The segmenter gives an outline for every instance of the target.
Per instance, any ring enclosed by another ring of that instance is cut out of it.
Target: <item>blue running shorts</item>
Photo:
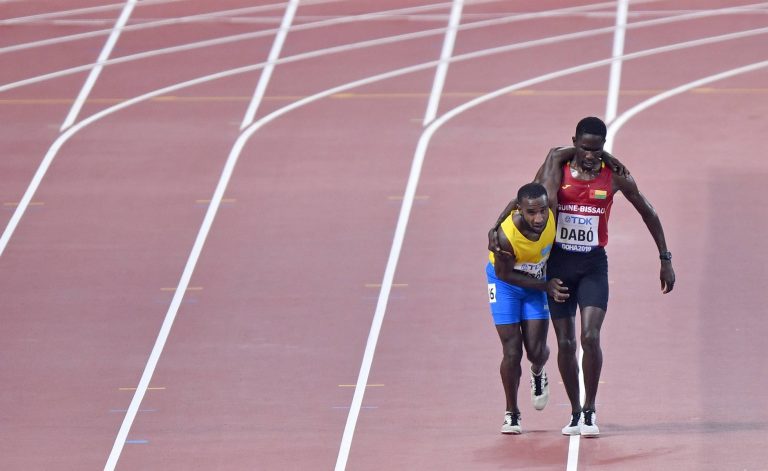
[[[504,282],[496,277],[493,265],[489,262],[486,267],[488,287],[489,304],[495,325],[504,325],[518,323],[524,320],[549,319],[550,315],[545,292],[533,289],[524,288]]]

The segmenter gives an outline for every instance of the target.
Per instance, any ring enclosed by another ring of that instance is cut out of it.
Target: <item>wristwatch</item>
[[[666,252],[661,252],[659,256],[660,260],[664,260],[671,261],[672,257],[672,255],[670,251],[664,251]]]

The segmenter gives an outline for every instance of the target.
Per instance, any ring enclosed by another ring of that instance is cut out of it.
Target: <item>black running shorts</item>
[[[608,296],[609,296],[607,256],[604,247],[598,247],[587,253],[581,253],[565,251],[556,246],[552,249],[547,266],[547,279],[559,278],[569,289],[570,296],[566,302],[555,302],[553,298],[548,296],[548,301],[551,317],[556,319],[575,316],[577,304],[581,309],[592,306],[607,310]]]

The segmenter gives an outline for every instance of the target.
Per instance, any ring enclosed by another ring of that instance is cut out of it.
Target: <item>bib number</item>
[[[599,216],[581,215],[560,212],[558,216],[556,241],[561,248],[568,251],[581,252],[588,252],[599,244],[598,230],[599,222]]]
[[[491,303],[495,303],[496,301],[496,287],[495,283],[489,283],[488,286],[488,292],[489,302]]]

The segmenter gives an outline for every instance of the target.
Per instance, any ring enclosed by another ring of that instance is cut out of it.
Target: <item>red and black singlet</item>
[[[566,251],[587,253],[599,246],[603,247],[607,245],[608,239],[608,220],[613,200],[612,181],[612,172],[602,164],[598,176],[592,180],[579,180],[572,176],[570,166],[567,162],[563,168],[563,175],[561,185],[558,191],[558,210],[557,231],[555,245]]]

